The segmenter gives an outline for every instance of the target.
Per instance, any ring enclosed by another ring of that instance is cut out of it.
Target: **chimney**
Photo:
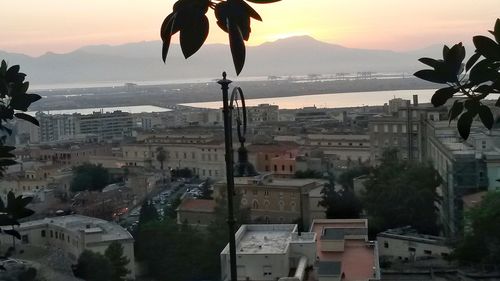
[[[413,95],[413,101],[414,107],[418,107],[418,95]]]

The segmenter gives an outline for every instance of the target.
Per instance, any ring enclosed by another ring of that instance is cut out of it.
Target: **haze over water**
[[[246,99],[245,101],[247,106],[255,106],[261,104],[266,104],[278,105],[280,109],[294,109],[315,106],[319,108],[335,108],[350,107],[371,106],[382,105],[391,99],[398,98],[412,100],[413,95],[418,95],[419,99],[419,103],[429,103],[432,96],[435,90],[402,90],[382,91],[360,92],[340,93],[296,96],[288,97],[266,98],[251,99],[251,90],[247,91],[244,90]],[[181,105],[203,108],[217,109],[221,107],[221,101],[215,102],[187,103]]]

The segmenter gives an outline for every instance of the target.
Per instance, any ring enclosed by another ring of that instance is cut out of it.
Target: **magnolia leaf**
[[[449,123],[461,114],[464,108],[463,103],[457,100],[456,100],[451,108],[449,112]]]
[[[4,233],[15,237],[19,240],[21,240],[21,236],[18,231],[17,231],[13,229],[8,229],[10,230],[3,230]]]
[[[431,58],[423,57],[424,58],[420,58],[419,61],[424,64],[425,64],[434,68],[438,67],[439,65],[443,63],[443,61],[441,60],[436,60]]]
[[[480,58],[481,54],[476,52],[475,54],[470,57],[466,64],[466,71],[469,71],[474,64],[476,63],[479,58]]]
[[[474,36],[473,39],[474,44],[477,50],[475,50],[486,58],[495,61],[500,60],[500,46],[493,40],[492,39],[485,36]]]
[[[494,122],[494,117],[489,107],[484,105],[481,105],[478,111],[479,112],[479,116],[484,126],[490,130],[492,129]]]
[[[458,118],[457,126],[460,136],[465,140],[467,140],[470,134],[470,130],[474,115],[476,115],[468,111],[461,115],[459,119]]]
[[[182,51],[185,58],[187,59],[199,50],[205,41],[208,35],[209,31],[209,24],[208,19],[205,14],[198,18],[193,18],[189,21],[186,22],[180,32],[180,42]]]
[[[39,126],[40,125],[37,119],[32,116],[29,115],[24,113],[15,113],[14,115],[18,118],[22,119],[31,123],[37,126]]]
[[[448,99],[452,98],[454,94],[458,92],[460,90],[453,87],[449,87],[445,88],[442,88],[436,91],[434,95],[433,95],[431,99],[431,103],[436,107],[440,106],[445,104]]]
[[[434,70],[427,69],[425,70],[421,70],[414,73],[414,76],[424,80],[436,83],[440,83],[443,84],[447,82],[447,79],[440,73]]]
[[[235,24],[228,20],[228,26],[230,46],[231,51],[236,72],[237,76],[240,74],[245,62],[246,52],[242,34],[240,28]]]

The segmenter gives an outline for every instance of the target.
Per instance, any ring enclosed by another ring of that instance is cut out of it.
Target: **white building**
[[[112,242],[117,242],[122,245],[124,254],[129,260],[127,268],[130,272],[126,278],[135,279],[134,246],[133,247],[134,240],[131,234],[119,225],[103,220],[95,218],[78,215],[70,215],[26,222],[15,228],[21,235],[21,248],[26,245],[43,248],[47,251],[62,250],[67,258],[76,264],[78,257],[85,249],[103,254]],[[13,242],[11,236],[5,235],[0,235],[0,243],[9,245]]]
[[[452,250],[445,244],[446,240],[442,237],[420,234],[408,227],[402,227],[404,228],[390,229],[380,233],[377,235],[377,239],[379,246],[379,255],[382,257],[397,259],[407,261],[413,261],[421,259],[428,259],[430,258],[439,259],[447,257]]]
[[[257,281],[274,280],[301,281],[305,279],[307,266],[314,265],[316,258],[316,233],[303,232],[299,235],[297,231],[297,225],[287,224],[269,224],[267,225],[242,225],[235,235],[236,242],[237,268],[238,280],[253,280]],[[230,279],[230,271],[229,244],[221,253],[221,280],[225,281]]]

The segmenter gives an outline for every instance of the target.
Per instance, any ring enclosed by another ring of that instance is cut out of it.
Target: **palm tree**
[[[164,163],[167,159],[167,154],[163,147],[157,147],[156,152],[157,152],[156,157],[156,159],[159,163],[160,161],[160,169],[163,170],[164,168]]]

